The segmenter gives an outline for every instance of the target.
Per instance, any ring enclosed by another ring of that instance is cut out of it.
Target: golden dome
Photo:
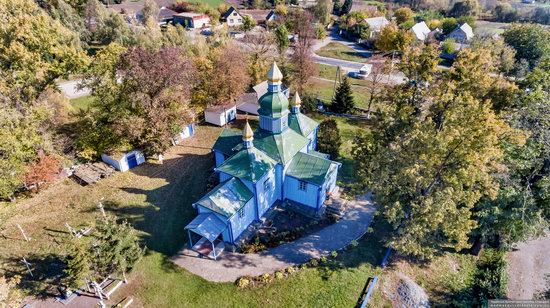
[[[290,105],[294,107],[298,107],[301,106],[301,98],[299,96],[298,92],[296,92],[290,104]]]
[[[249,124],[248,120],[247,119],[246,124],[243,130],[242,137],[243,141],[252,141],[253,139],[253,132]]]
[[[275,62],[274,61],[271,67],[268,72],[267,77],[268,81],[273,82],[281,82],[283,78],[283,75]]]

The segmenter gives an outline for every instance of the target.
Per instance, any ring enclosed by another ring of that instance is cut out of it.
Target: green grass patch
[[[312,79],[309,84],[308,92],[315,95],[326,103],[330,103],[332,99],[334,91],[334,82],[329,81],[325,80],[316,79]],[[352,89],[356,107],[363,108],[368,108],[368,100],[370,96],[367,87],[351,84]]]
[[[93,97],[90,95],[87,96],[83,96],[78,98],[70,99],[70,103],[73,109],[77,110],[75,111],[89,109],[93,101]]]
[[[363,56],[358,52],[351,48],[341,43],[331,42],[316,52],[320,56],[339,59],[344,60],[358,62],[366,62],[367,58]]]

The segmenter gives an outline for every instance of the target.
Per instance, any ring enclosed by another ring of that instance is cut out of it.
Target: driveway
[[[547,231],[545,236],[525,242],[517,244],[513,251],[508,253],[508,298],[515,300],[531,300],[537,292],[546,291],[549,287],[546,283],[546,276],[550,275],[550,231]]]
[[[306,262],[313,258],[317,258],[327,255],[331,252],[345,248],[351,241],[359,239],[366,233],[371,222],[375,211],[375,205],[369,195],[349,202],[347,212],[341,220],[315,233],[297,240],[265,251],[260,253],[248,254],[225,252],[216,261],[200,257],[195,251],[185,248],[173,257],[172,261],[192,273],[212,282],[232,282],[242,276],[256,276],[277,271]]]
[[[67,98],[71,99],[85,96],[90,95],[90,89],[87,88],[81,89],[76,88],[81,81],[82,80],[78,79],[76,80],[62,81],[57,83],[57,85],[60,90]]]

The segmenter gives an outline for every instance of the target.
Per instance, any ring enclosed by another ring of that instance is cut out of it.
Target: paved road
[[[70,99],[76,98],[84,96],[90,95],[90,89],[86,88],[82,89],[77,89],[77,85],[81,80],[79,79],[75,79],[77,80],[73,80],[58,82],[57,84],[61,92]]]
[[[256,276],[266,273],[272,273],[293,266],[307,262],[312,258],[318,258],[345,247],[352,241],[360,238],[366,233],[371,222],[375,211],[375,206],[369,195],[351,202],[343,218],[337,222],[315,233],[290,243],[284,244],[261,253],[253,254],[245,254],[225,252],[216,261],[200,257],[195,251],[185,248],[173,257],[172,261],[192,273],[198,275],[207,280],[217,282],[232,282],[242,276]]]
[[[339,66],[346,72],[357,72],[368,61],[360,62],[349,61],[333,58],[323,57],[314,53],[318,50],[332,42],[336,42],[347,46],[353,49],[367,58],[372,56],[372,51],[365,48],[355,43],[342,38],[338,33],[338,29],[334,27],[326,38],[322,40],[318,40],[312,47],[313,58],[315,62],[326,65]],[[394,72],[389,76],[382,78],[382,82],[390,84],[400,84],[404,82],[404,75],[400,72]]]

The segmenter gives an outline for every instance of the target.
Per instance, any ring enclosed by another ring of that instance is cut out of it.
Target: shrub
[[[237,279],[236,284],[239,288],[245,288],[249,286],[250,284],[250,279],[247,277],[241,277]]]
[[[497,249],[485,249],[478,262],[476,272],[474,278],[474,295],[479,301],[479,303],[484,303],[488,299],[497,299],[506,297],[507,283],[507,276],[506,269],[507,265],[505,257],[505,252]]]
[[[327,263],[328,261],[328,260],[326,256],[322,256],[320,259],[320,262],[323,263]]]
[[[441,45],[441,49],[443,53],[448,54],[453,54],[455,51],[455,43],[454,39],[450,38],[446,38]]]
[[[276,279],[280,279],[284,278],[284,274],[283,273],[278,271],[277,273],[276,271],[274,275]]]
[[[288,267],[286,270],[286,271],[288,274],[292,274],[296,272],[296,269],[293,267]]]
[[[309,263],[312,267],[317,267],[319,265],[319,261],[316,259],[314,258],[310,260]]]
[[[304,263],[300,265],[300,269],[303,269],[301,270],[307,269],[307,263]]]
[[[271,275],[268,273],[266,273],[262,275],[261,274],[260,281],[264,283],[269,283],[267,282],[271,281]]]
[[[337,159],[339,155],[339,150],[342,143],[340,132],[337,123],[334,119],[326,119],[319,125],[318,143],[317,145],[320,152],[329,154],[331,159]]]
[[[336,258],[338,256],[338,252],[336,251],[332,251],[331,253],[331,257],[334,258]]]
[[[357,240],[352,240],[350,244],[352,247],[357,247],[359,244]]]

